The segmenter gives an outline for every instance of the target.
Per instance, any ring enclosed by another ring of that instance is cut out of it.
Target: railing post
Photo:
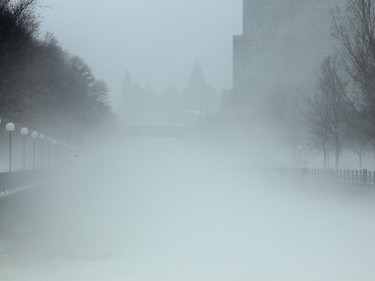
[[[371,171],[368,171],[367,173],[368,181],[368,185],[371,185],[372,183],[372,175]]]
[[[301,169],[301,176],[304,177],[308,176],[308,169],[304,167],[302,168]]]
[[[367,180],[368,178],[367,173],[367,169],[363,169],[365,170],[362,170],[362,184],[367,185]]]

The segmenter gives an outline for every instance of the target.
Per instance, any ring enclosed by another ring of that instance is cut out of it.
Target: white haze
[[[203,142],[192,139],[143,138],[129,138],[91,144],[71,158],[70,168],[59,176],[58,183],[30,194],[14,200],[8,212],[8,228],[15,228],[10,248],[0,259],[1,281],[27,280],[34,281],[161,280],[264,280],[281,281],[318,280],[341,281],[345,280],[368,281],[374,276],[375,226],[373,220],[375,209],[373,202],[375,195],[372,191],[359,188],[333,186],[328,184],[273,177],[258,173],[255,168],[259,155],[255,151],[246,153],[238,147]]]
[[[187,83],[196,59],[200,59],[208,81],[219,91],[232,88],[232,35],[242,33],[242,1],[212,0],[202,2],[198,0],[190,1],[162,0],[158,1],[138,0],[119,0],[101,1],[81,0],[77,1],[71,0],[60,1],[52,0],[43,0],[43,4],[52,8],[45,8],[41,14],[43,18],[42,25],[42,32],[49,31],[55,34],[71,52],[82,57],[93,69],[96,75],[107,82],[110,88],[111,98],[115,105],[121,98],[120,93],[121,85],[128,69],[135,81],[144,86],[150,86],[158,92],[162,92],[168,84],[176,84],[179,90],[183,90]]]
[[[292,158],[286,144],[281,145],[274,131],[270,134],[255,118],[252,125],[242,127],[228,116],[214,120],[210,126],[204,127],[210,119],[201,119],[200,128],[203,135],[219,135],[224,138],[187,137],[183,138],[151,137],[116,137],[111,129],[100,132],[89,142],[83,140],[77,152],[64,155],[64,160],[69,159],[53,181],[37,189],[28,191],[0,202],[0,281],[185,281],[373,281],[375,258],[374,190],[351,186],[336,185],[329,182],[277,177],[262,173],[258,167],[275,166],[291,166]],[[93,69],[95,75],[108,83],[114,106],[120,99],[120,88],[128,69],[133,79],[144,87],[150,86],[160,93],[168,83],[176,84],[180,91],[185,87],[196,59],[200,59],[208,83],[213,85],[218,92],[232,87],[232,36],[242,32],[242,1],[124,0],[99,1],[95,0],[44,0],[42,4],[52,6],[42,11],[42,32],[51,31],[73,53],[82,57]],[[310,57],[300,65],[308,72],[300,72],[301,80],[305,80],[307,73],[315,80]],[[14,139],[15,158],[20,159],[21,139]],[[6,160],[8,150],[4,145],[0,153]],[[15,162],[13,167],[20,169],[21,163]],[[286,79],[285,84],[297,82]]]

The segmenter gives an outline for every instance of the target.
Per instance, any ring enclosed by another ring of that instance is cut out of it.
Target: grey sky
[[[43,18],[42,31],[49,31],[55,34],[67,49],[74,54],[81,56],[92,68],[97,77],[106,81],[110,88],[111,99],[115,104],[119,100],[121,84],[127,69],[131,72],[132,78],[144,86],[149,86],[159,92],[163,90],[168,83],[175,83],[180,90],[184,89],[196,58],[200,60],[207,79],[219,92],[232,87],[232,35],[242,33],[242,0],[152,0],[110,0],[106,1],[92,0],[43,0],[43,4],[52,7],[43,10],[41,14]]]

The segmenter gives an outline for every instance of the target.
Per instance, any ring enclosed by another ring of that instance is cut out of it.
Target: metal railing
[[[375,185],[375,171],[371,171],[366,169],[360,170],[348,170],[322,169],[300,168],[265,168],[266,173],[273,175],[294,177],[307,178],[320,179],[327,180],[335,182],[351,184],[360,185]]]
[[[0,173],[0,200],[4,198],[17,193],[23,191],[33,188],[39,185],[47,180],[49,176],[49,170],[30,170],[28,171],[1,172]]]

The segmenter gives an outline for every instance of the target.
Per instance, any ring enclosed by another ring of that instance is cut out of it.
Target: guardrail
[[[321,179],[328,180],[336,182],[352,184],[361,185],[375,185],[375,171],[371,171],[366,169],[360,170],[346,170],[324,169],[298,168],[267,168],[265,172],[274,175],[296,177],[308,178]]]
[[[48,179],[48,173],[47,175],[48,170],[31,170],[27,171],[17,171],[9,173],[10,172],[0,172],[0,199],[4,198],[17,193],[37,186]]]

